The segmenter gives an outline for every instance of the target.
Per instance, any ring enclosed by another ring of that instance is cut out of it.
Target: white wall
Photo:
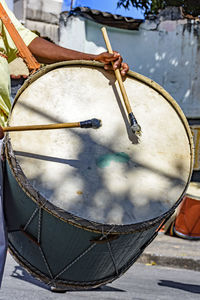
[[[44,12],[55,14],[60,14],[61,10],[62,10],[62,6],[63,0],[27,0],[27,7],[31,9],[38,10],[42,10]]]
[[[187,117],[194,118],[200,118],[200,38],[200,23],[183,19],[182,20],[153,22],[147,21],[141,25],[138,31],[131,31],[107,27],[108,32],[113,48],[118,51],[123,55],[125,61],[129,64],[131,69],[144,75],[151,78],[162,86],[172,95],[182,108]],[[62,15],[60,26],[60,45],[81,51],[92,53],[99,53],[105,50],[105,44],[100,29],[102,25],[96,23],[79,17],[70,17],[64,20]]]
[[[56,43],[58,43],[59,27],[59,18],[62,7],[63,0],[15,0],[14,7],[14,12],[17,18],[24,23],[25,26],[31,30],[37,30],[41,36],[46,36]]]

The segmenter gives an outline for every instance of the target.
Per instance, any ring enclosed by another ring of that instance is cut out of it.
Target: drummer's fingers
[[[112,54],[107,52],[106,54],[107,54],[106,60],[108,61],[106,62],[113,62],[114,64],[114,62],[119,60],[120,61],[122,62],[123,59],[122,58],[120,54],[121,53],[119,53],[115,51],[114,50]]]
[[[128,64],[124,63],[121,63],[120,71],[122,76],[125,76],[129,70],[129,68]],[[105,70],[113,70],[113,66],[110,64],[105,64],[104,67]]]
[[[117,52],[115,51],[113,52],[114,56],[113,59],[110,61],[114,60],[113,63],[113,68],[114,70],[119,69],[121,70],[121,75],[124,76],[126,75],[129,70],[129,67],[127,63],[123,63],[123,59],[121,55]]]
[[[124,76],[126,75],[129,70],[129,67],[127,63],[122,63],[121,66],[121,75]]]
[[[107,54],[107,58],[106,56],[104,62],[107,63],[113,63],[113,68],[115,69],[120,68],[123,60],[122,56],[117,52],[115,51],[112,53],[114,54],[106,53]]]
[[[117,56],[116,57],[114,52],[114,58],[116,59],[113,59],[113,69],[115,70],[121,68],[122,62],[123,60],[120,54],[118,53],[116,53],[120,55]]]
[[[115,52],[113,54],[106,52],[104,52],[96,56],[96,60],[99,61],[103,63],[107,63],[117,60],[120,55],[119,53]]]

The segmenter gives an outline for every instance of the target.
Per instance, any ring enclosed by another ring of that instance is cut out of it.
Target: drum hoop
[[[56,284],[59,284],[59,287],[65,287],[71,289],[76,289],[76,290],[80,289],[97,288],[103,285],[109,284],[110,283],[117,279],[125,273],[134,263],[138,258],[142,252],[144,250],[140,249],[139,253],[134,258],[130,259],[126,265],[122,267],[119,274],[111,275],[109,277],[105,277],[102,279],[94,281],[89,281],[91,282],[85,281],[81,282],[66,280],[56,280]],[[42,282],[45,282],[48,286],[49,284],[49,279],[45,274],[41,272],[30,264],[27,260],[24,259],[12,245],[10,242],[8,250],[18,264],[25,268],[28,273]],[[155,237],[155,233],[154,236],[150,239],[149,244]],[[145,245],[144,247],[148,246],[149,245]]]
[[[182,193],[170,210],[155,218],[141,222],[125,225],[104,224],[82,218],[72,214],[46,200],[37,190],[35,190],[26,177],[19,164],[13,151],[9,137],[9,133],[6,134],[4,152],[5,150],[5,156],[12,173],[15,179],[23,191],[38,205],[53,216],[67,223],[82,229],[98,233],[102,233],[102,229],[105,233],[122,234],[127,234],[145,230],[160,224],[163,219],[168,219],[173,213],[182,200],[186,192],[189,183],[191,179],[193,169],[194,153],[193,139],[187,119],[179,106],[169,93],[164,90],[161,86],[152,80],[138,73],[129,70],[128,76],[148,85],[164,97],[173,107],[179,116],[184,126],[188,137],[190,148],[190,170],[188,180]],[[27,87],[43,75],[55,69],[67,66],[81,66],[103,68],[103,64],[92,61],[74,60],[76,61],[67,61],[49,65],[44,67],[29,77],[24,83],[17,93],[12,109],[16,103],[18,98]],[[10,114],[8,124],[9,124],[11,113]]]

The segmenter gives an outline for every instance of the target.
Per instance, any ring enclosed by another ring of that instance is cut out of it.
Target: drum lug
[[[33,242],[39,247],[40,247],[40,244],[34,236],[24,230],[24,229],[21,225],[20,230],[27,238]]]

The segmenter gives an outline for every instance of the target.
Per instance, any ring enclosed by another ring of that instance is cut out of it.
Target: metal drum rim
[[[125,225],[102,224],[94,221],[90,221],[72,214],[54,205],[47,200],[36,190],[32,186],[28,181],[21,168],[14,154],[9,137],[9,133],[7,133],[5,141],[5,155],[10,168],[15,179],[24,192],[36,203],[49,213],[59,219],[74,226],[90,231],[98,233],[101,233],[103,228],[105,233],[126,234],[133,233],[139,231],[143,231],[147,228],[151,228],[157,224],[159,225],[162,220],[170,217],[185,195],[187,188],[191,179],[193,168],[194,152],[193,139],[187,119],[179,106],[172,96],[167,92],[158,84],[152,80],[138,73],[129,70],[128,75],[129,76],[149,86],[159,93],[172,105],[183,124],[187,134],[191,152],[190,153],[190,170],[187,183],[186,184],[183,192],[177,200],[170,210],[155,218],[141,222]],[[28,78],[19,90],[17,94],[12,108],[13,108],[22,92],[33,82],[43,75],[57,68],[72,66],[81,66],[103,68],[103,64],[93,61],[82,61],[77,60],[73,61],[68,61],[47,65]],[[37,198],[34,197],[34,191],[37,195]],[[33,193],[28,190],[29,187]],[[16,165],[13,167],[12,162]],[[23,180],[19,179],[23,177]]]

